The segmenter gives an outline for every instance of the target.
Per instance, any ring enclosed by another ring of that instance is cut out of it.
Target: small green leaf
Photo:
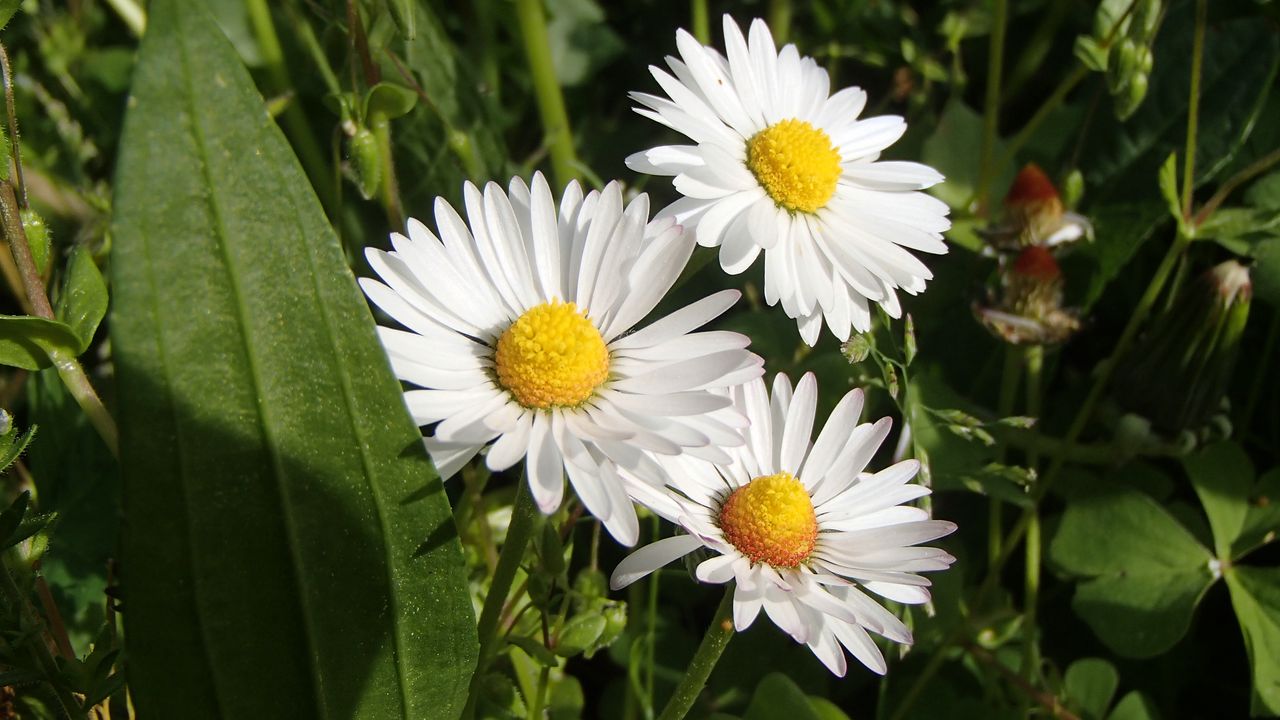
[[[538,641],[532,638],[521,636],[508,636],[507,643],[521,650],[537,663],[549,667],[556,667],[559,663],[554,653]]]
[[[1213,533],[1216,555],[1228,561],[1231,557],[1231,549],[1243,529],[1248,507],[1248,497],[1253,485],[1255,473],[1249,458],[1238,444],[1231,442],[1220,442],[1204,448],[1183,460],[1184,467],[1205,509]]]
[[[6,26],[15,13],[19,10],[22,3],[21,0],[0,0],[0,29]],[[6,162],[6,170],[8,165]]]
[[[1245,194],[1244,199],[1247,204],[1257,209],[1275,211],[1280,211],[1280,171],[1274,171],[1253,182]]]
[[[805,693],[785,674],[775,672],[767,675],[761,680],[744,715],[742,720],[825,720],[813,707]]]
[[[1088,70],[1098,72],[1105,72],[1107,68],[1108,52],[1092,38],[1087,36],[1078,36],[1074,46],[1074,54]]]
[[[72,356],[79,355],[81,340],[69,326],[61,322],[30,316],[0,316],[0,364],[32,371],[47,367],[51,364],[50,353],[62,353]]]
[[[600,638],[606,629],[607,621],[601,614],[580,614],[567,621],[558,637],[554,653],[564,657],[569,657],[579,654],[592,647]]]
[[[812,695],[808,697],[811,708],[820,720],[850,720],[849,716],[834,703],[822,697]]]
[[[1198,600],[1215,579],[1210,569],[1211,554],[1159,504],[1141,492],[1116,485],[1078,496],[1069,503],[1048,551],[1051,561],[1067,573],[1085,578],[1079,583],[1072,606],[1109,648],[1126,657],[1150,657],[1166,651],[1185,634]]]
[[[1280,526],[1280,466],[1264,474],[1257,484],[1251,491],[1248,498],[1248,506],[1240,533],[1233,547],[1233,560],[1237,560],[1249,551],[1264,543],[1273,541]]]
[[[1177,155],[1175,151],[1169,155],[1159,170],[1158,182],[1161,193],[1164,198],[1172,218],[1181,226],[1184,222],[1178,190],[1177,177]]]
[[[0,539],[7,539],[19,526],[26,512],[30,499],[30,491],[22,491],[6,510],[0,513]],[[9,547],[6,543],[3,547]]]
[[[1066,670],[1063,683],[1065,696],[1079,712],[1084,720],[1103,720],[1118,687],[1119,679],[1118,673],[1113,664],[1101,658],[1083,658],[1072,663]]]
[[[917,344],[913,319],[911,314],[907,313],[905,317],[904,332],[904,360],[906,365],[910,366],[917,353]]]
[[[1237,617],[1241,626],[1252,669],[1253,691],[1251,705],[1251,715],[1280,715],[1280,568],[1261,568],[1238,566],[1228,569],[1225,576]]]
[[[1159,716],[1152,701],[1139,691],[1132,691],[1124,696],[1107,717],[1107,720],[1158,720]]]
[[[0,455],[0,473],[8,468],[22,453],[30,443],[34,436],[36,431],[36,426],[32,425],[26,432],[16,436],[11,433],[6,433],[8,436],[5,441],[6,445]]]
[[[367,119],[377,115],[390,119],[396,119],[411,112],[418,102],[418,95],[408,88],[390,82],[380,82],[369,89],[364,100],[364,113],[363,117]]]
[[[66,279],[55,310],[57,317],[68,326],[80,341],[77,354],[84,352],[89,346],[100,323],[106,313],[108,305],[108,296],[106,284],[89,250],[81,245],[73,252],[68,264]]]

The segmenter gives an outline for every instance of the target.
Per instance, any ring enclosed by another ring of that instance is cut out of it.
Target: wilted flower
[[[1092,227],[1087,218],[1065,209],[1057,189],[1041,169],[1034,163],[1029,163],[1019,171],[1004,200],[1003,208],[1004,216],[1000,225],[981,231],[984,238],[997,250],[1010,251],[1033,245],[1052,247],[1092,236]]]
[[[1001,339],[1012,344],[1056,344],[1064,341],[1079,328],[1079,321],[1074,311],[1062,308],[1063,294],[1063,281],[1060,267],[1050,250],[1043,245],[1031,245],[1021,250],[1012,262],[1006,264],[1001,273],[1002,286],[999,299],[988,306],[975,304],[974,311],[979,321]]]

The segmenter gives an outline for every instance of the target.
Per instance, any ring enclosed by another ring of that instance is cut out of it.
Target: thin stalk
[[[475,706],[483,676],[498,644],[498,624],[509,592],[534,529],[538,512],[531,495],[527,479],[522,477],[518,484],[510,522],[493,577],[481,611],[477,627],[479,650],[476,672],[473,676],[466,708],[462,717],[474,717]]]
[[[890,720],[903,720],[910,709],[922,694],[932,679],[941,668],[946,658],[945,648],[958,639],[961,625],[944,644],[935,650],[917,676],[914,682],[903,696],[894,713],[890,716]]]
[[[1187,138],[1184,153],[1184,160],[1182,195],[1182,210],[1184,218],[1190,219],[1192,215],[1192,200],[1195,183],[1194,178],[1196,142],[1198,129],[1198,115],[1205,34],[1207,22],[1207,0],[1197,0],[1196,9],[1196,20],[1193,45],[1192,66],[1189,101]]]
[[[390,226],[397,229],[404,227],[404,219],[395,169],[393,147],[392,149],[390,122],[384,114],[374,113],[368,119],[369,125],[376,141],[378,161],[381,166],[380,198]]]
[[[651,703],[654,696],[654,677],[656,661],[657,614],[660,584],[660,573],[654,571],[647,579],[646,634],[644,681],[645,692]],[[655,513],[652,517],[651,530],[651,536],[655,541],[659,538],[661,522],[659,517]]]
[[[1082,65],[1077,65],[1069,75],[1064,78],[1023,127],[1007,144],[1002,160],[1002,164],[1010,162],[1049,115],[1060,106],[1070,92],[1089,75],[1089,70]]]
[[[9,605],[17,610],[25,629],[33,631],[26,634],[24,644],[53,690],[53,695],[66,717],[74,718],[83,715],[83,709],[69,690],[56,680],[60,674],[57,664],[45,640],[45,634],[42,621],[31,606],[26,596],[18,586],[13,577],[9,565],[10,552],[6,552],[0,562],[0,590]]]
[[[515,0],[517,18],[543,127],[556,183],[561,186],[580,176],[571,130],[560,85],[557,80],[552,60],[547,28],[541,0]]]
[[[1277,148],[1245,167],[1221,185],[1217,192],[1210,198],[1194,216],[1192,224],[1197,227],[1207,221],[1233,191],[1245,183],[1269,169],[1280,162],[1280,148]]]
[[[995,165],[994,148],[998,132],[998,124],[1004,48],[1008,19],[1008,0],[994,0],[993,15],[993,24],[991,36],[983,118],[984,123],[981,144],[979,177],[977,191],[977,203],[979,216],[985,214]]]
[[[1037,508],[1031,507],[1024,546],[1025,571],[1024,576],[1024,676],[1029,683],[1034,683],[1037,673],[1037,651],[1036,634],[1037,612],[1041,573],[1041,544],[1040,517]],[[1042,413],[1042,376],[1044,349],[1043,345],[1030,345],[1025,350],[1026,388],[1026,409],[1029,416],[1039,418]],[[1039,465],[1039,454],[1033,449],[1027,453],[1026,466],[1034,471]]]
[[[319,198],[331,217],[336,217],[336,195],[330,184],[331,175],[321,146],[313,134],[303,110],[295,100],[286,105],[281,118],[300,161]],[[244,0],[249,17],[273,93],[282,94],[294,92],[279,38],[276,32],[267,0]]]
[[[787,43],[792,14],[792,8],[790,0],[770,0],[767,13],[767,20],[772,36],[778,44]]]
[[[1006,345],[1002,370],[1002,379],[997,408],[998,417],[1002,418],[1011,416],[1020,380],[1022,364],[1019,352],[1015,346]],[[993,565],[1000,556],[1003,534],[1003,502],[993,496],[989,502],[988,547],[988,563]],[[1007,447],[1001,444],[998,461],[1004,462]]]
[[[1036,688],[1014,673],[989,651],[981,646],[971,644],[966,646],[966,651],[981,663],[995,669],[1016,687],[1024,692],[1030,700],[1037,702],[1049,712],[1050,716],[1059,720],[1080,720],[1080,718],[1062,705],[1055,695]]]
[[[1041,15],[1041,20],[1017,59],[1011,66],[1010,76],[1002,91],[1002,104],[1009,104],[1026,83],[1032,78],[1043,63],[1049,52],[1063,20],[1073,5],[1072,0],[1052,0],[1047,10]]]
[[[21,146],[15,107],[11,69],[7,52],[3,44],[0,44],[0,70],[3,74],[4,92],[11,154],[17,188],[17,196],[20,208],[28,208],[28,201],[21,154]]]
[[[707,0],[692,0],[691,5],[691,24],[693,35],[702,45],[711,45],[709,16]]]
[[[56,320],[43,283],[32,258],[27,238],[19,216],[18,203],[12,187],[8,182],[0,182],[0,223],[3,227],[3,233],[20,273],[24,289],[36,316],[51,320]],[[118,432],[114,421],[97,394],[75,355],[66,349],[51,346],[47,350],[48,357],[67,389],[82,409],[113,455],[118,458]]]
[[[539,674],[533,695],[532,701],[528,707],[528,712],[527,716],[528,720],[542,720],[543,716],[543,709],[545,701],[546,690],[548,686],[550,667],[543,665]]]
[[[718,660],[734,633],[732,617],[733,599],[733,586],[727,586],[724,595],[700,645],[690,662],[675,691],[657,720],[680,720],[685,717],[703,688]]]

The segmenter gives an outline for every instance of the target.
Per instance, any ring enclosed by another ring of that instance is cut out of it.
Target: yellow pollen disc
[[[531,308],[515,321],[499,338],[495,358],[498,382],[524,407],[542,409],[577,406],[586,401],[607,377],[609,368],[608,350],[600,333],[575,304],[554,301]]]
[[[770,126],[754,135],[747,143],[747,166],[771,198],[780,206],[790,211],[813,212],[825,206],[834,194],[841,173],[840,156],[825,132],[802,120],[788,119]]]
[[[729,542],[754,563],[766,563],[775,567],[795,567],[807,559],[814,547],[818,530],[815,512],[810,496],[802,484],[789,473],[783,472],[772,475],[758,477],[733,492],[725,502],[720,511],[719,524]]]

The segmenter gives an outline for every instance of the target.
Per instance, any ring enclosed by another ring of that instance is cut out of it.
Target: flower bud
[[[381,185],[382,179],[382,166],[380,162],[376,137],[367,127],[359,126],[350,140],[350,154],[356,182],[362,196],[366,199],[370,199],[376,195]]]
[[[1116,394],[1122,405],[1149,418],[1157,429],[1170,434],[1201,428],[1219,408],[1233,370],[1251,302],[1252,288],[1248,269],[1233,259],[1215,266],[1187,286],[1168,310],[1155,319],[1150,329],[1121,360],[1117,371]]]
[[[48,273],[51,255],[51,236],[47,225],[41,216],[34,210],[30,208],[20,209],[20,218],[28,243],[33,261],[39,274],[43,276]]]

